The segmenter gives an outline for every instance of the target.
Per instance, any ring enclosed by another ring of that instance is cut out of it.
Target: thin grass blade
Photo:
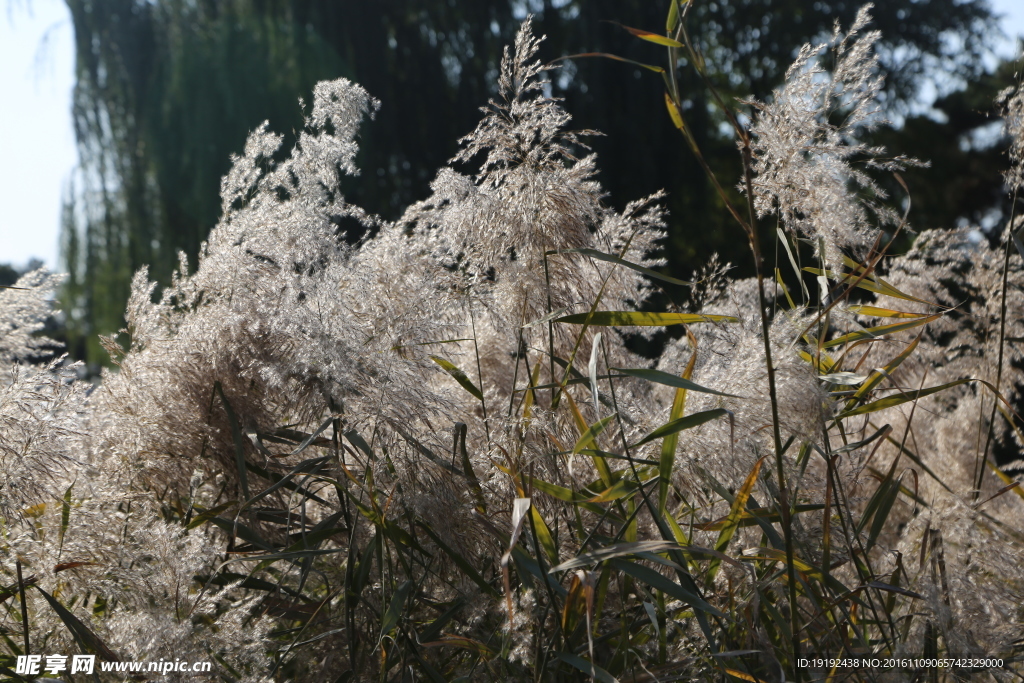
[[[715,547],[716,551],[724,553],[731,539],[740,525],[741,519],[751,495],[762,465],[767,455],[758,459],[731,503],[730,512],[721,528]],[[712,583],[720,565],[719,558],[713,558],[709,566],[707,582]]]
[[[681,324],[687,324],[727,322],[738,322],[738,317],[723,315],[710,315],[657,312],[627,311],[596,311],[592,313],[576,314],[557,318],[554,322],[574,324],[584,324],[588,323],[593,326],[667,326]]]
[[[729,414],[729,411],[719,408],[697,413],[674,420],[654,430],[642,439],[636,443],[631,445],[630,448],[634,448],[665,436],[698,426],[707,422]]]
[[[554,254],[576,253],[588,256],[595,259],[623,266],[653,278],[677,285],[684,286],[692,286],[692,282],[676,279],[658,272],[623,259],[617,256],[589,248],[577,248],[552,251],[547,252],[549,255]]]
[[[463,371],[454,364],[445,359],[435,355],[431,355],[428,357],[436,363],[455,379],[457,383],[473,396],[479,400],[483,400],[483,394]]]

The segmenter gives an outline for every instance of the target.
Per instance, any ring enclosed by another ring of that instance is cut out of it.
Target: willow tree
[[[77,58],[73,113],[82,166],[66,208],[63,247],[69,278],[65,296],[72,350],[94,362],[103,356],[95,336],[119,330],[132,274],[145,264],[161,282],[168,282],[181,249],[194,261],[204,238],[221,213],[218,193],[220,178],[230,166],[230,153],[241,151],[247,132],[267,118],[283,130],[302,126],[294,105],[317,81],[344,73],[343,61],[322,38],[286,13],[270,13],[259,3],[137,2],[133,0],[69,0],[75,31]]]

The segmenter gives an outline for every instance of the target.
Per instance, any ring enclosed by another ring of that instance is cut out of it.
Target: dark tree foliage
[[[15,284],[19,276],[18,272],[14,267],[9,264],[0,264],[0,286],[11,286]]]
[[[217,219],[219,179],[250,130],[267,118],[275,130],[295,130],[303,124],[294,103],[319,79],[345,76],[357,81],[383,103],[376,121],[363,131],[362,174],[346,187],[352,201],[391,220],[408,204],[425,196],[435,170],[455,154],[456,140],[474,128],[481,107],[493,93],[502,50],[527,12],[535,13],[538,32],[546,34],[545,57],[604,51],[651,64],[663,64],[665,51],[631,36],[616,22],[653,31],[663,30],[668,3],[645,0],[431,0],[360,2],[337,0],[69,0],[79,54],[74,116],[84,167],[67,211],[64,246],[70,278],[65,301],[74,353],[98,362],[103,356],[96,343],[84,341],[119,329],[132,271],[149,263],[154,278],[167,283],[182,249],[193,264],[203,239]],[[607,59],[579,57],[551,74],[555,93],[565,98],[578,126],[606,133],[589,141],[602,158],[602,181],[617,204],[666,188],[672,219],[666,252],[672,271],[686,276],[699,265],[698,256],[716,250],[742,268],[749,268],[742,244],[705,177],[665,113],[662,81],[650,71]],[[848,26],[860,3],[798,0],[700,0],[689,10],[690,33],[704,46],[719,88],[733,97],[764,97],[777,85],[800,44],[829,34],[835,19]],[[940,72],[970,82],[982,73],[982,55],[995,27],[985,0],[894,0],[875,7],[875,26],[884,32],[883,64],[888,76],[887,105],[897,114],[906,112],[924,78]],[[681,69],[688,121],[712,165],[726,179],[739,177],[735,147],[708,106],[707,94],[689,69]],[[957,205],[949,210],[973,216],[974,206],[942,195]],[[979,157],[976,161],[988,170],[995,159]]]
[[[992,104],[1001,90],[1017,83],[1018,62],[1003,62],[996,71],[971,80],[966,88],[940,98],[934,105],[934,113],[909,117],[902,127],[880,129],[873,137],[873,141],[912,156],[930,161],[930,167],[910,170],[904,175],[912,200],[910,223],[920,228],[951,228],[963,224],[981,227],[993,242],[999,239],[1010,209],[1010,196],[1004,191],[1001,174],[1007,167],[1006,151],[1009,143],[1002,135],[1002,121]],[[886,185],[893,194],[904,192],[891,179]]]
[[[579,64],[579,73],[569,90],[567,107],[582,125],[612,133],[596,145],[608,177],[602,178],[611,195],[621,202],[664,186],[672,216],[667,253],[674,271],[684,276],[699,266],[700,256],[716,251],[746,274],[751,272],[746,246],[691,154],[663,111],[661,80],[624,64],[601,59]],[[766,99],[779,84],[799,45],[826,37],[836,21],[849,27],[862,2],[811,2],[807,0],[728,0],[694,3],[689,17],[690,35],[705,47],[708,64],[718,71],[715,86],[733,97]],[[926,76],[973,81],[983,72],[984,39],[997,32],[984,3],[933,0],[926,2],[885,2],[875,6],[873,27],[882,31],[882,65],[887,81],[886,97],[890,116],[896,117],[910,109]],[[692,70],[682,69],[683,92],[688,94],[687,120],[711,164],[728,184],[740,177],[739,159],[733,138],[720,135],[722,121],[709,112],[708,98]],[[614,24],[591,20],[570,28],[589,33],[561,40],[566,50],[611,52],[647,63],[663,64],[662,49],[637,40]],[[654,32],[664,25],[663,8],[654,2],[588,2],[584,11]],[[764,222],[765,243],[771,245],[774,226]],[[890,152],[903,152],[900,139],[892,139]],[[624,169],[623,173],[607,173],[607,169]]]

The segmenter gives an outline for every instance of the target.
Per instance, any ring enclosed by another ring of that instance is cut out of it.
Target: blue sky
[[[76,153],[70,113],[74,66],[73,31],[66,5],[59,0],[7,0],[0,15],[0,93],[4,94],[0,107],[0,244],[0,261],[22,266],[31,258],[38,258],[51,268],[58,268],[58,238],[62,195],[76,163]],[[996,12],[1005,15],[1004,31],[1011,35],[1024,35],[1024,0],[991,0]],[[1008,54],[1013,49],[1008,43],[1001,51]]]

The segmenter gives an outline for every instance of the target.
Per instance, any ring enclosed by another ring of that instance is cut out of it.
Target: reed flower
[[[861,251],[874,242],[882,227],[898,223],[899,215],[883,203],[887,194],[863,168],[892,171],[921,163],[905,157],[885,158],[885,149],[858,141],[858,134],[886,123],[878,100],[884,80],[877,72],[878,58],[872,48],[881,35],[878,31],[864,31],[870,21],[870,4],[862,6],[848,32],[843,35],[837,23],[829,42],[804,45],[786,74],[786,84],[774,92],[771,102],[749,102],[754,109],[753,144],[755,205],[759,215],[777,214],[788,232],[810,239],[820,259],[833,268],[840,266],[843,249]],[[827,54],[835,64],[829,72],[822,64],[822,56]]]

